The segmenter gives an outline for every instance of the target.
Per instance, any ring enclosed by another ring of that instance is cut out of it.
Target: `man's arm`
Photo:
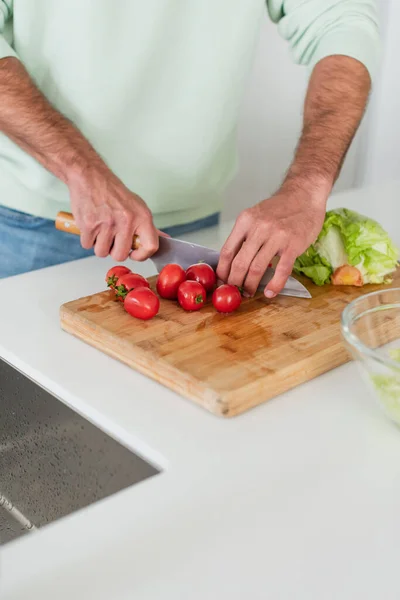
[[[365,110],[371,86],[371,81],[367,70],[362,64],[352,58],[341,56],[334,56],[326,58],[317,64],[310,79],[305,101],[302,133],[293,161],[281,190],[290,189],[292,184],[311,188],[319,183],[330,189],[339,175],[346,154],[360,123]]]
[[[72,209],[77,223],[81,230],[81,244],[87,249],[94,245],[97,256],[106,256],[110,253],[116,261],[125,260],[130,253],[133,234],[139,234],[142,246],[130,255],[136,260],[144,260],[158,248],[158,236],[153,224],[151,213],[141,198],[129,191],[107,166],[88,141],[71,122],[53,108],[33,82],[23,65],[16,57],[0,58],[0,130],[67,185],[69,189]]]
[[[311,77],[305,103],[303,130],[294,160],[280,189],[274,196],[241,213],[231,234],[222,250],[218,273],[219,278],[232,284],[242,286],[249,295],[253,295],[271,259],[277,255],[281,257],[274,277],[267,288],[266,295],[271,298],[282,289],[292,270],[295,259],[314,242],[322,228],[328,196],[338,175],[347,151],[358,127],[365,109],[370,88],[370,77],[365,67],[354,59],[341,56],[332,56],[324,59],[316,65]]]
[[[297,257],[317,238],[323,223],[327,199],[364,112],[371,84],[371,75],[376,71],[379,55],[378,11],[377,0],[266,0],[271,19],[278,24],[280,33],[289,42],[295,62],[311,67],[312,71],[305,103],[303,130],[294,160],[280,189],[273,197],[245,211],[240,215],[230,236],[222,249],[218,273],[220,279],[238,285],[243,285],[249,295],[253,295],[269,262],[277,254],[280,258],[275,276],[264,291],[271,298],[282,289]]]

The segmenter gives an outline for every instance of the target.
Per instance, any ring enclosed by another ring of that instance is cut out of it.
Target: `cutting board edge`
[[[91,346],[126,365],[135,371],[147,376],[168,389],[172,390],[184,397],[193,401],[199,406],[217,416],[226,417],[233,416],[225,399],[226,394],[220,394],[194,377],[183,373],[159,357],[155,359],[150,352],[142,349],[136,354],[136,362],[130,361],[128,357],[121,354],[112,348],[105,348],[96,338],[96,326],[88,319],[81,315],[77,319],[72,307],[84,298],[64,303],[59,309],[60,323],[62,330],[70,334]],[[146,366],[146,361],[152,361],[157,360],[157,364],[161,367],[162,375],[169,374],[168,385],[163,377],[156,377],[154,372]],[[124,342],[109,333],[108,339],[120,345]],[[85,327],[86,336],[80,329],[81,324]],[[89,341],[87,337],[88,330],[92,334]]]
[[[281,371],[278,378],[274,375],[274,384],[273,388],[270,392],[260,391],[263,395],[263,401],[260,403],[255,389],[268,383],[268,379],[264,380],[256,380],[236,390],[230,391],[223,395],[223,399],[226,405],[228,412],[225,416],[232,417],[239,415],[276,398],[285,393],[290,391],[327,373],[352,361],[353,360],[340,339],[334,346],[331,346],[317,356],[321,361],[321,357],[327,355],[332,356],[331,366],[327,367],[326,362],[322,360],[320,366],[314,367],[310,377],[309,358],[307,357],[300,361],[297,365],[298,369],[304,374],[300,377],[295,377],[292,373],[289,377],[286,372],[292,371],[292,365]],[[242,401],[247,395],[249,400]],[[287,382],[293,377],[293,381]]]

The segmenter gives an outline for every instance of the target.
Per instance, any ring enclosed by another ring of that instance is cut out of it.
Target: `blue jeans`
[[[81,247],[79,237],[55,230],[54,221],[37,217],[9,209],[0,205],[0,279],[26,272],[87,257],[93,255],[93,250],[86,250]],[[174,237],[215,225],[219,222],[219,214],[217,213],[198,221],[165,229],[165,232]]]

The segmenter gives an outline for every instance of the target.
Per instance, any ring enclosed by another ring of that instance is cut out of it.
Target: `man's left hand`
[[[290,191],[281,191],[274,196],[242,212],[239,216],[231,233],[221,251],[217,274],[219,280],[244,288],[244,294],[253,297],[265,272],[274,257],[279,256],[279,262],[273,278],[265,289],[265,295],[269,298],[275,297],[283,288],[292,271],[295,260],[301,254],[316,240],[322,228],[326,209],[326,193],[309,194],[302,190]]]

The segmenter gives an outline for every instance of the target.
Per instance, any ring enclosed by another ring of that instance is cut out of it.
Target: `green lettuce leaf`
[[[332,273],[332,269],[328,262],[321,256],[320,256],[312,245],[308,250],[295,261],[294,271],[299,274],[303,274],[312,279],[315,284],[320,286],[329,282]]]

